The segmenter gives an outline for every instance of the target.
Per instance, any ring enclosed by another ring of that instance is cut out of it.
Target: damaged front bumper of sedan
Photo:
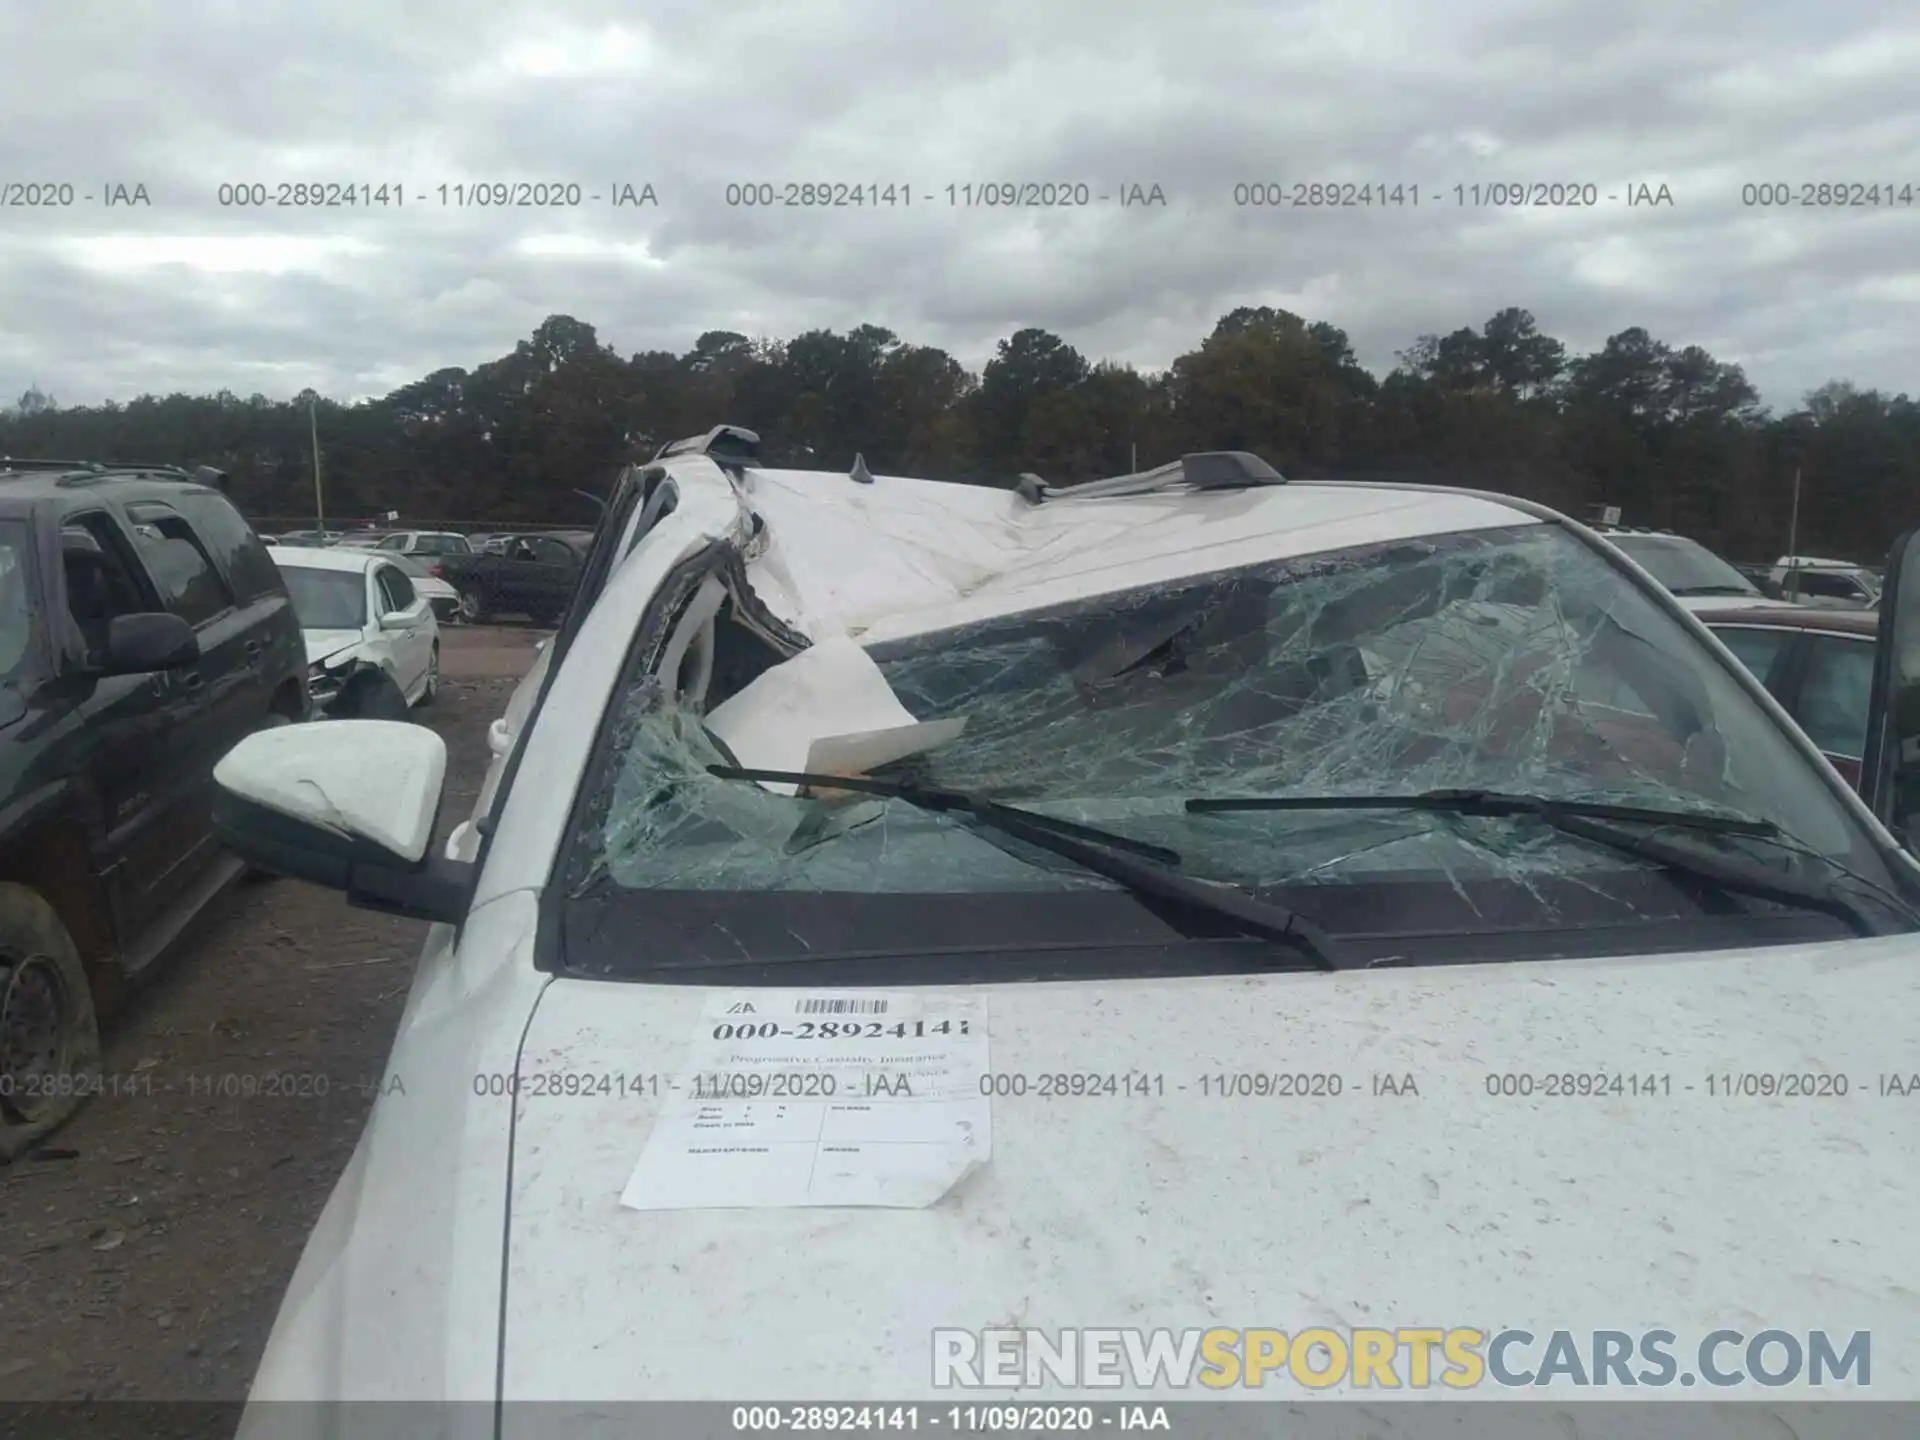
[[[308,674],[311,719],[406,719],[409,707],[394,680],[377,666],[350,650],[310,663]]]

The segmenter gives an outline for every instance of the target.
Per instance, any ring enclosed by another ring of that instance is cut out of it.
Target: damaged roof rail
[[[1091,498],[1148,494],[1179,486],[1196,491],[1231,489],[1287,483],[1285,477],[1258,455],[1243,451],[1195,452],[1153,469],[1064,487],[1050,486],[1036,474],[1022,474],[1014,489],[1032,505],[1053,498]]]
[[[667,443],[653,457],[654,461],[685,454],[704,454],[721,465],[758,465],[760,438],[757,433],[739,426],[721,424],[704,434]]]

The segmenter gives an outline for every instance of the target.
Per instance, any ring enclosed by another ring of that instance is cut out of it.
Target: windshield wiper
[[[1399,796],[1257,797],[1195,798],[1185,802],[1189,813],[1357,809],[1409,809],[1482,817],[1533,817],[1556,830],[1662,866],[1727,891],[1832,915],[1864,937],[1883,931],[1857,903],[1830,884],[1821,884],[1784,875],[1746,857],[1712,854],[1614,827],[1618,824],[1643,824],[1685,828],[1708,833],[1779,840],[1783,833],[1773,822],[1713,814],[1456,788]]]
[[[1670,593],[1676,596],[1694,597],[1723,595],[1734,596],[1758,595],[1762,593],[1756,588],[1751,586],[1724,584],[1706,584],[1689,586],[1669,587]]]
[[[718,778],[795,784],[814,789],[837,789],[897,799],[928,811],[981,814],[984,810],[1019,817],[1028,823],[1107,846],[1131,851],[1167,865],[1178,866],[1183,858],[1178,851],[1118,833],[1008,805],[983,795],[902,781],[756,769],[725,765],[708,765],[707,771]]]
[[[937,813],[959,813],[1039,849],[1053,853],[1137,893],[1177,902],[1234,922],[1246,932],[1280,941],[1302,952],[1322,969],[1341,969],[1332,939],[1305,917],[1231,886],[1216,886],[1169,868],[1181,861],[1178,852],[1096,828],[1012,806],[968,792],[916,785],[910,782],[710,765],[707,772],[718,778],[789,784],[873,794]]]
[[[1707,813],[1510,793],[1483,789],[1459,788],[1395,795],[1193,797],[1184,803],[1188,813],[1213,813],[1292,810],[1397,809],[1439,811],[1474,816],[1499,817],[1526,815],[1545,819],[1555,815],[1639,823],[1681,825],[1722,833],[1776,836],[1780,829],[1771,822]]]

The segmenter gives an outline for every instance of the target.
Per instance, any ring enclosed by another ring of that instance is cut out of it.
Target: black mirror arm
[[[408,918],[458,925],[465,919],[479,875],[473,862],[452,860],[432,854],[410,871],[377,865],[355,864],[350,867],[345,888],[350,906]]]

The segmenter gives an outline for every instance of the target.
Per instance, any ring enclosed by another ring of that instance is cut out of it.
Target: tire
[[[74,1114],[99,1078],[100,1048],[94,1002],[79,955],[57,913],[36,891],[14,883],[0,883],[0,1159],[12,1160],[44,1139]]]
[[[411,708],[397,683],[385,673],[369,670],[352,678],[330,712],[339,718],[373,719],[405,721],[411,719]]]
[[[459,613],[463,623],[474,624],[486,623],[490,616],[488,598],[483,590],[475,587],[460,591],[459,602]]]
[[[423,707],[433,704],[437,696],[440,682],[440,646],[436,640],[432,647],[429,664],[420,698],[416,705]]]

